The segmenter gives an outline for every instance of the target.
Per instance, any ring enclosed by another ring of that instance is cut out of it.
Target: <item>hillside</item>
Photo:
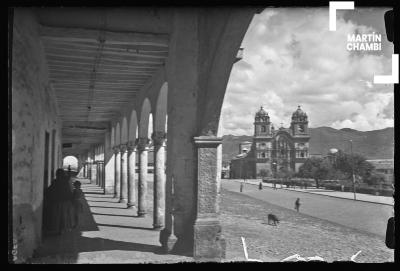
[[[311,137],[310,142],[310,154],[326,154],[330,148],[335,148],[344,150],[346,152],[350,152],[350,144],[349,140],[353,140],[353,152],[363,155],[368,159],[393,159],[394,151],[394,128],[391,127],[383,129],[363,132],[348,128],[344,128],[339,130],[329,127],[319,127],[317,128],[309,128]],[[252,136],[239,136],[227,135],[223,137],[223,151],[223,161],[229,161],[238,154],[239,143],[243,141],[252,141]]]

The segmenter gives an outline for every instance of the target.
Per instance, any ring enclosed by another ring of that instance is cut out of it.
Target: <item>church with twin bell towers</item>
[[[280,127],[279,129],[275,129],[267,112],[262,107],[256,112],[254,122],[254,134],[252,142],[249,141],[241,142],[239,148],[239,154],[231,161],[230,168],[230,174],[231,178],[249,178],[274,177],[278,172],[287,171],[298,172],[299,168],[309,156],[309,145],[310,135],[308,129],[308,115],[298,106],[297,110],[293,112],[291,119],[291,123],[289,128]]]

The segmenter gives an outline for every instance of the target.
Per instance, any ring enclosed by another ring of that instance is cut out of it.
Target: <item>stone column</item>
[[[216,221],[216,215],[213,192],[217,188],[207,184],[207,179],[216,180],[217,163],[215,159],[218,157],[217,147],[220,143],[206,143],[212,146],[204,148],[201,139],[198,147],[193,140],[193,135],[215,136],[218,131],[219,118],[227,83],[241,43],[255,12],[252,8],[236,9],[229,8],[213,12],[201,8],[186,10],[177,9],[174,14],[169,49],[169,56],[166,67],[168,86],[168,127],[166,197],[166,212],[165,227],[160,233],[160,241],[164,249],[181,251],[187,254],[195,255],[197,259],[207,259],[220,260],[223,253],[223,245],[220,241],[218,231],[220,227]],[[202,197],[209,193],[212,201],[208,203]],[[211,245],[209,251],[204,248],[207,244]],[[200,205],[200,215],[196,214]],[[173,235],[177,238],[175,245]],[[198,161],[198,155],[202,158]]]
[[[88,162],[88,178],[90,181],[91,183],[91,181],[92,175],[91,177],[92,173],[92,162]]]
[[[218,161],[220,158],[218,152],[218,147],[222,142],[222,138],[211,136],[202,136],[194,138],[197,149],[197,198],[197,216],[194,225],[194,258],[203,260],[212,259],[225,258],[225,249],[226,247],[225,240],[221,238],[221,226],[218,218],[219,214],[220,183]]]
[[[102,180],[101,178],[102,184],[102,188],[105,189],[105,165],[104,161],[102,161],[101,166],[101,176]]]
[[[120,198],[119,202],[122,203],[127,203],[127,146],[124,144],[123,143],[120,147],[121,159],[120,167],[121,165],[120,190]]]
[[[155,131],[152,136],[154,148],[154,181],[153,190],[154,194],[153,199],[154,204],[153,205],[154,209],[153,214],[153,225],[154,229],[160,229],[164,227],[165,219],[165,182],[166,178],[165,167],[165,147],[166,133],[161,131]]]
[[[99,174],[100,172],[99,167],[99,163],[100,162],[96,161],[96,185],[98,186],[100,185],[99,180]]]
[[[138,215],[139,217],[143,217],[147,213],[146,208],[147,181],[148,171],[148,155],[149,139],[147,138],[139,138],[138,141],[137,148],[139,152],[139,172],[138,195]]]
[[[119,198],[120,190],[120,153],[119,146],[113,148],[114,152],[114,158],[115,156],[114,162],[115,160],[114,169],[114,198]]]
[[[133,208],[135,205],[135,199],[136,201],[135,192],[135,185],[136,165],[136,147],[133,143],[129,143],[131,144],[128,144],[128,169],[127,167],[128,175],[128,185],[127,183],[128,189],[128,199],[127,208]]]
[[[86,175],[86,167],[87,169],[86,164],[87,163],[83,163],[83,178],[86,178],[87,173]]]
[[[101,168],[102,166],[102,162],[100,161],[98,161],[98,184],[101,189],[102,185],[102,180],[101,175],[102,177],[102,172]]]
[[[99,187],[102,188],[103,188],[103,161],[98,161],[98,168]]]

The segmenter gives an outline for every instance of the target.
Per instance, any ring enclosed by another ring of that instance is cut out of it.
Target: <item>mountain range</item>
[[[390,127],[380,130],[364,131],[360,131],[348,128],[344,128],[339,130],[329,127],[320,127],[316,128],[309,128],[310,135],[309,148],[309,154],[320,154],[324,155],[328,153],[329,149],[334,148],[342,150],[349,153],[351,152],[350,145],[350,140],[352,140],[353,153],[361,154],[368,159],[393,159],[394,153],[394,128]],[[223,161],[228,162],[239,153],[239,143],[245,141],[252,141],[253,137],[245,135],[242,136],[226,135],[223,138],[222,145]]]

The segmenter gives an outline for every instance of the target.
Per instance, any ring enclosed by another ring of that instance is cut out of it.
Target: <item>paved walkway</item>
[[[341,225],[385,237],[387,220],[392,216],[393,207],[385,204],[379,204],[368,202],[349,200],[341,198],[327,196],[314,193],[303,193],[296,190],[282,189],[267,189],[259,190],[257,185],[246,183],[242,193],[239,192],[240,185],[239,182],[228,180],[222,180],[222,188],[258,199],[268,203],[283,207],[294,211],[294,203],[297,198],[300,198],[300,213],[333,222]]]
[[[127,209],[125,203],[118,203],[118,200],[109,195],[103,195],[103,191],[95,185],[91,184],[85,179],[79,179],[82,183],[82,189],[85,194],[86,203],[84,209],[82,225],[79,229],[66,233],[63,236],[47,238],[42,246],[37,252],[32,262],[35,263],[144,263],[148,262],[157,263],[168,263],[188,261],[193,261],[194,258],[176,255],[166,255],[161,252],[159,241],[159,231],[152,230],[152,211],[144,218],[136,217],[136,209]]]
[[[277,183],[277,188],[282,189],[300,192],[306,193],[310,193],[322,195],[339,198],[348,199],[354,200],[354,193],[350,192],[345,192],[323,189],[318,189],[314,187],[306,188],[308,189],[303,189],[299,187],[295,188],[287,188]],[[356,193],[356,200],[374,203],[383,204],[394,206],[394,202],[393,197],[385,196],[379,196],[367,194]],[[257,185],[259,185],[260,180],[246,180],[246,183]],[[268,183],[263,183],[263,187],[267,187],[272,188],[274,184]],[[243,182],[243,179],[227,179],[230,181]]]

